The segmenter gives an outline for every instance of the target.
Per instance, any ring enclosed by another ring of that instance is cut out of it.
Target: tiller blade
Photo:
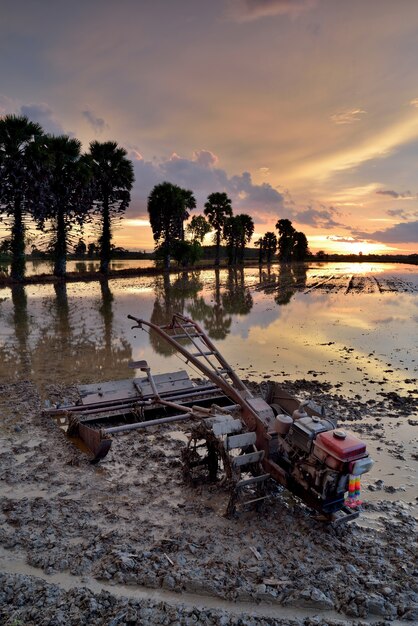
[[[88,449],[93,455],[92,463],[96,463],[106,456],[111,446],[112,440],[102,429],[98,430],[79,422],[79,421],[75,416],[71,416],[67,433],[70,437],[79,437]]]

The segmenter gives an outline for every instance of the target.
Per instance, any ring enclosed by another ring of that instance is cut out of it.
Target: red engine
[[[294,493],[299,494],[307,503],[312,502],[316,508],[328,514],[340,510],[344,505],[350,486],[350,480],[370,470],[373,463],[366,450],[366,444],[352,434],[337,428],[333,420],[307,416],[292,422],[284,429],[280,426],[277,439],[273,445],[276,449],[272,451],[275,462],[287,472],[289,487]]]

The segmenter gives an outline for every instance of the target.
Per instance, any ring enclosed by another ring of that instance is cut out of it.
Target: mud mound
[[[229,495],[216,485],[204,485],[192,490],[181,481],[180,453],[185,444],[187,425],[156,427],[146,433],[133,432],[114,437],[111,453],[99,467],[90,465],[85,455],[73,447],[59,428],[50,421],[40,417],[40,402],[33,385],[28,383],[2,387],[2,452],[0,456],[0,560],[3,573],[0,583],[0,614],[3,623],[48,624],[262,624],[360,624],[363,618],[418,620],[418,598],[415,521],[408,504],[383,500],[365,508],[380,521],[380,528],[362,528],[355,523],[342,527],[324,526],[313,518],[310,511],[280,487],[275,488],[261,513],[250,510],[229,521],[222,515]],[[293,611],[294,619],[282,616],[285,609]],[[305,613],[319,615],[315,622]],[[156,593],[162,594],[158,602],[151,597]],[[340,623],[334,612],[342,615]]]

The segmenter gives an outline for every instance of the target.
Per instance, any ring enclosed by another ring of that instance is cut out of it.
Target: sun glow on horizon
[[[394,247],[388,246],[384,244],[371,242],[364,240],[357,240],[343,237],[333,236],[323,236],[319,235],[317,236],[308,237],[311,251],[314,253],[319,250],[322,250],[326,253],[334,254],[357,255],[380,254],[394,254],[400,251]]]

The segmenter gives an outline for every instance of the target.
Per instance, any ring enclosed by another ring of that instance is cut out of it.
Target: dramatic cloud
[[[93,111],[89,110],[84,110],[82,113],[83,116],[96,133],[99,134],[103,132],[108,126],[104,119],[96,116]]]
[[[69,134],[73,137],[73,133],[66,133],[62,125],[56,118],[51,108],[46,103],[36,104],[22,105],[20,108],[20,113],[25,116],[26,116],[32,121],[39,123],[46,133],[56,135]]]
[[[201,150],[193,152],[193,160],[203,167],[209,168],[210,167],[214,167],[219,161],[218,157],[211,152],[207,150]]]
[[[326,207],[322,206],[321,209],[315,209],[309,205],[305,210],[299,211],[295,214],[295,220],[299,223],[309,225],[317,228],[328,229],[336,227],[341,227],[344,225],[335,220],[334,217],[340,215],[339,211],[332,207]]]
[[[352,124],[361,120],[362,119],[362,115],[366,114],[366,111],[356,108],[358,109],[353,109],[344,111],[331,115],[331,119],[335,124],[340,125]]]
[[[235,213],[247,212],[260,222],[264,222],[267,216],[290,217],[290,212],[285,207],[285,196],[268,183],[255,184],[249,171],[238,175],[229,176],[225,170],[215,166],[218,162],[218,157],[208,150],[199,150],[194,152],[192,159],[182,157],[175,153],[166,159],[146,161],[137,150],[132,150],[129,157],[133,159],[136,180],[134,194],[135,213],[139,212],[144,215],[146,208],[146,198],[154,186],[164,181],[168,181],[186,188],[193,190],[197,201],[198,209],[202,209],[210,193],[218,191],[227,193],[231,199]]]
[[[229,0],[230,13],[233,18],[242,21],[250,21],[265,17],[285,15],[292,17],[297,17],[302,13],[311,9],[317,5],[317,0]]]
[[[387,214],[392,217],[396,217],[406,221],[409,220],[414,219],[418,219],[418,210],[412,211],[407,211],[404,209],[391,209],[387,211]]]
[[[384,195],[392,197],[396,199],[398,198],[402,198],[404,199],[413,197],[410,191],[402,192],[404,193],[399,193],[393,190],[379,190],[375,192],[379,195]]]
[[[418,220],[416,221],[397,224],[387,229],[380,231],[376,231],[372,233],[358,232],[352,233],[359,237],[373,241],[377,241],[383,243],[389,243],[393,244],[408,243],[416,244],[418,240]]]

